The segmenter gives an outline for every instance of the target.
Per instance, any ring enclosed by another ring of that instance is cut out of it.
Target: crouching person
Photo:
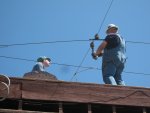
[[[43,56],[45,57],[39,57],[37,60],[37,64],[35,65],[34,66],[32,70],[32,72],[38,72],[45,71],[45,68],[50,66],[51,62],[51,59],[47,57]]]
[[[42,80],[40,79],[45,80],[57,80],[57,77],[54,75],[50,73],[45,71],[45,68],[50,66],[51,64],[51,59],[47,57],[43,56],[44,57],[39,57],[37,60],[37,62],[33,67],[32,71],[27,73],[25,73],[23,77],[26,78],[35,79],[39,79]]]

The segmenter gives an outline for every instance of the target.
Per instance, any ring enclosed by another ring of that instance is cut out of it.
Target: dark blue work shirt
[[[41,71],[45,71],[44,66],[41,62],[39,62],[35,65],[34,66],[32,70],[32,72],[36,71],[40,72]]]
[[[111,49],[116,47],[120,44],[120,40],[119,36],[114,34],[115,35],[107,35],[105,39],[105,40],[107,43],[106,49]]]

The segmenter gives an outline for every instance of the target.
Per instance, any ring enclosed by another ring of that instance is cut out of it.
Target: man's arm
[[[105,41],[104,40],[98,48],[95,54],[95,56],[102,56],[103,52],[103,49],[107,46],[107,42]]]

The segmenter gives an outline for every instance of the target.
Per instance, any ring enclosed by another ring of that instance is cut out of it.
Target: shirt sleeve
[[[110,37],[108,36],[106,36],[104,40],[108,43],[109,43]]]
[[[105,40],[107,43],[106,49],[107,47],[107,49],[111,49],[117,47],[120,43],[119,37],[116,35],[109,35],[107,36],[106,36]]]

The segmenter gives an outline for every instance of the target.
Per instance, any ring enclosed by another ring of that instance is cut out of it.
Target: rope
[[[9,90],[10,86],[10,79],[5,75],[0,75],[1,76],[2,76],[7,79],[7,82],[9,83],[7,83],[0,81],[1,84],[4,85],[5,88],[1,89],[1,91],[6,90],[7,90],[7,94],[3,97],[0,98],[0,101],[6,100],[5,99],[8,97],[9,93],[10,88]]]

